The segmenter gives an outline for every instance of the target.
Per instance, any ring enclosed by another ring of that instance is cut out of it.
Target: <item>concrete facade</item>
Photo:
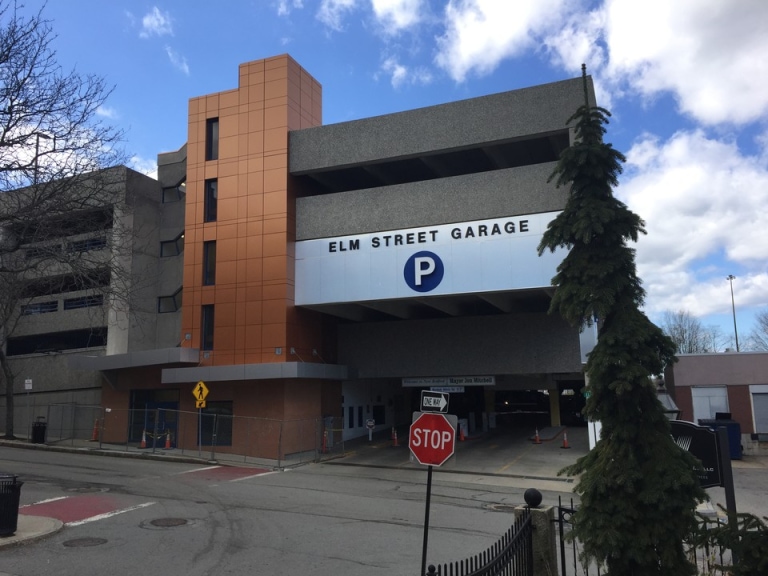
[[[462,230],[491,231],[494,221],[515,220],[506,237],[526,236],[527,219],[562,210],[568,192],[547,181],[562,150],[573,142],[567,120],[584,101],[585,81],[580,78],[426,108],[326,126],[322,126],[322,87],[287,54],[240,65],[237,88],[189,100],[188,140],[184,148],[158,156],[158,182],[130,175],[125,188],[138,190],[131,211],[116,215],[116,221],[143,232],[132,240],[132,256],[122,262],[137,285],[129,310],[105,309],[110,332],[104,350],[81,352],[69,365],[95,388],[101,384],[101,405],[120,412],[104,440],[115,440],[129,428],[132,442],[143,427],[127,411],[162,407],[180,411],[292,421],[334,419],[334,433],[346,439],[366,434],[369,419],[377,430],[407,424],[429,379],[460,380],[466,384],[454,388],[452,406],[473,432],[493,426],[506,394],[532,392],[545,401],[546,424],[560,425],[562,391],[577,395],[583,383],[581,369],[589,339],[547,312],[552,292],[549,280],[482,291],[453,288],[440,293],[399,292],[400,296],[316,304],[297,303],[297,251],[315,241],[343,244],[352,235],[425,234],[425,227],[454,226]],[[520,243],[493,247],[503,257],[498,266],[486,261],[482,277],[507,271]],[[452,250],[468,261],[486,259],[492,244],[470,243]],[[228,451],[241,453],[247,441],[234,425]],[[191,393],[202,380],[209,390],[206,407]],[[528,236],[526,258],[536,262],[535,235]],[[284,450],[307,450],[306,439],[296,437]],[[587,95],[594,105],[592,79],[586,78]],[[522,279],[529,273],[524,265],[512,273]],[[391,280],[403,283],[403,272],[399,267]]]

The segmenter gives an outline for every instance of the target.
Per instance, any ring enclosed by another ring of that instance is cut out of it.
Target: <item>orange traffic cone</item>
[[[143,449],[147,447],[146,442],[146,432],[145,429],[142,433],[142,439],[140,444],[140,448]]]
[[[567,433],[564,432],[563,435],[563,444],[561,447],[561,449],[570,449],[567,438]]]
[[[392,431],[392,435],[393,447],[397,447],[398,445],[397,431],[396,430],[393,426]]]
[[[99,421],[100,420],[96,419],[93,428],[91,441],[95,442],[98,441],[99,435]]]
[[[538,429],[535,430],[535,435],[533,441],[534,444],[540,444],[542,443],[539,435]]]
[[[328,434],[327,430],[324,430],[323,432],[322,445],[321,449],[323,454],[327,453],[327,440]]]
[[[167,431],[165,444],[165,448],[166,450],[171,449],[171,435],[170,431]]]
[[[465,441],[465,437],[463,427],[461,426],[459,426],[459,441]]]

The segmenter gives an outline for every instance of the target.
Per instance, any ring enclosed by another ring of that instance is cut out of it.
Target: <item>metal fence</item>
[[[427,576],[533,576],[533,526],[530,511],[526,510],[497,542],[482,553],[456,562],[428,567]]]
[[[732,552],[724,547],[715,543],[713,538],[707,538],[707,533],[711,532],[723,527],[726,519],[716,515],[712,517],[696,514],[699,525],[696,534],[691,536],[684,544],[689,560],[696,566],[698,574],[709,576],[727,576],[731,574],[732,558]],[[556,521],[558,525],[560,564],[560,576],[587,576],[591,573],[600,576],[601,570],[600,565],[592,565],[584,563],[581,558],[581,544],[578,540],[569,537],[571,526],[571,519],[577,508],[571,498],[569,505],[564,505],[559,497],[558,513]]]
[[[562,498],[558,496],[558,512],[557,516],[560,560],[560,576],[589,576],[591,567],[591,573],[600,576],[600,566],[592,566],[583,563],[580,557],[581,553],[581,543],[577,540],[569,536],[571,529],[571,519],[577,508],[572,498],[568,505],[563,505]]]
[[[45,444],[65,445],[104,450],[139,451],[150,453],[164,453],[237,463],[238,462],[281,467],[315,461],[345,452],[345,443],[343,439],[342,418],[326,418],[283,420],[237,416],[219,413],[189,412],[159,408],[124,410],[74,404],[53,404],[35,407],[37,418],[46,424]]]

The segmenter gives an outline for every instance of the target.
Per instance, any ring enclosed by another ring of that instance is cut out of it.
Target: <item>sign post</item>
[[[192,393],[195,397],[196,407],[198,410],[198,454],[201,458],[202,432],[202,408],[206,408],[206,398],[209,392],[208,388],[203,381],[199,381],[193,389]]]
[[[414,413],[414,419],[409,431],[409,448],[414,457],[420,464],[428,466],[427,487],[424,528],[421,574],[426,574],[426,559],[427,555],[429,518],[433,466],[440,466],[454,455],[457,419],[456,415],[448,416],[438,413]]]
[[[30,403],[30,391],[32,390],[33,382],[32,378],[25,378],[25,387],[27,399],[28,425],[28,438],[31,438],[31,430],[32,422],[31,424],[32,413]]]

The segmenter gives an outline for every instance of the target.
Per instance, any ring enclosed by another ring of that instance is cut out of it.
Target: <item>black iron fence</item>
[[[526,510],[497,542],[486,550],[479,554],[459,561],[440,565],[430,565],[427,572],[427,576],[533,576],[533,527],[530,511]]]
[[[696,567],[698,574],[709,576],[731,576],[735,574],[768,574],[768,529],[751,515],[745,514],[737,515],[735,526],[728,526],[727,515],[714,513],[710,515],[697,514],[698,525],[696,531],[683,543],[689,559]],[[569,536],[572,516],[578,510],[572,498],[566,506],[559,497],[557,517],[555,521],[558,525],[560,564],[560,576],[588,576],[592,574],[599,576],[602,572],[599,565],[585,563],[581,557],[581,542]],[[756,560],[760,568],[753,572],[742,572],[733,560],[734,554],[748,542],[750,551],[756,549],[753,539],[760,539],[764,547],[762,565]]]
[[[572,526],[571,519],[577,508],[572,498],[567,505],[564,505],[561,497],[558,497],[558,509],[556,521],[558,525],[559,548],[560,562],[560,576],[588,576],[592,574],[599,576],[601,575],[600,566],[595,565],[591,566],[582,562],[581,555],[581,543],[569,535]]]

